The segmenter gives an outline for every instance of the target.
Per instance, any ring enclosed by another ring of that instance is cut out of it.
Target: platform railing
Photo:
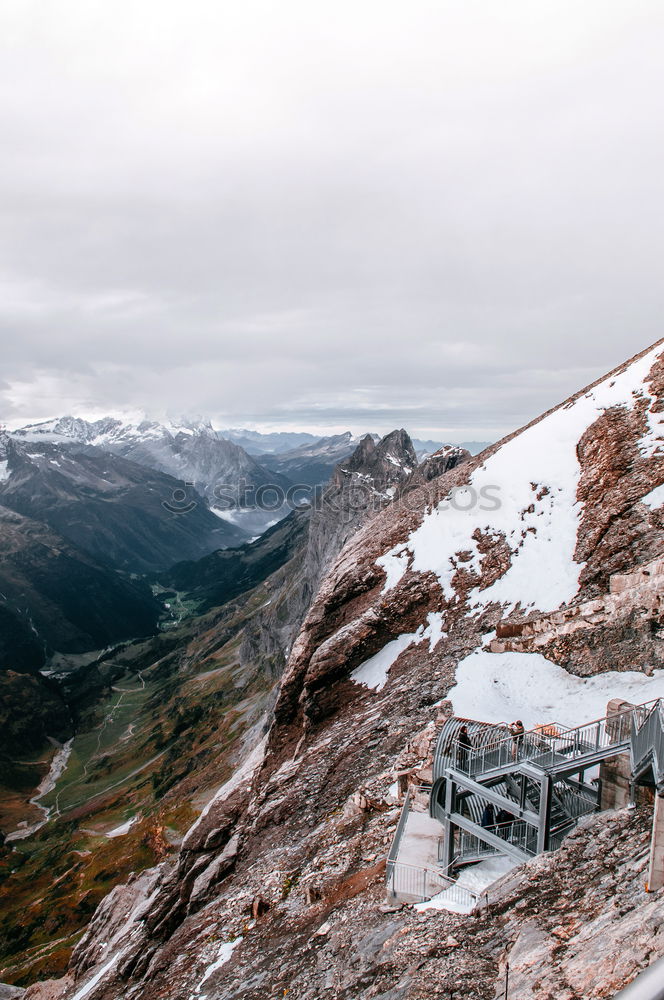
[[[410,810],[410,792],[406,792],[402,808],[390,849],[388,853],[386,867],[386,881],[389,882],[393,868],[399,853],[400,845],[408,818]]]
[[[576,727],[567,727],[557,724],[537,727],[522,734],[510,734],[476,748],[466,746],[455,739],[446,753],[448,765],[471,777],[524,760],[529,760],[544,768],[552,765],[562,757],[573,760],[629,741],[633,724],[638,726],[640,720],[646,718],[659,700],[655,700],[636,707],[632,707]]]
[[[417,866],[401,862],[395,861],[392,866],[387,883],[388,892],[392,897],[407,896],[413,901],[425,902],[443,891],[450,902],[472,909],[481,897],[472,890],[459,885],[457,881],[432,868],[425,866]]]
[[[577,819],[583,816],[597,811],[599,805],[598,798],[564,785],[558,784],[555,788],[555,795],[565,811],[570,818]]]

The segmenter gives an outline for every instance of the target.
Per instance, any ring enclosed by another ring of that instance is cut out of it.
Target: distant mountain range
[[[157,631],[160,621],[172,614],[150,588],[161,578],[167,587],[197,591],[197,600],[225,601],[246,588],[248,582],[281,564],[300,536],[299,520],[268,536],[259,549],[247,547],[292,513],[294,505],[329,487],[346,490],[344,477],[361,471],[371,483],[389,483],[392,465],[397,482],[416,474],[426,478],[450,461],[445,449],[423,463],[404,431],[389,436],[340,434],[318,439],[312,434],[267,434],[238,430],[232,442],[206,421],[174,424],[147,420],[125,421],[113,416],[93,421],[67,416],[0,433],[0,609],[4,632],[0,647],[0,668],[37,670],[57,652],[70,656]],[[252,446],[253,455],[237,442],[241,438]],[[181,567],[172,579],[168,575],[174,566]],[[288,494],[299,484],[303,493]],[[255,503],[262,489],[264,504]],[[417,442],[430,448],[437,442]]]
[[[322,441],[330,441],[349,436],[356,444],[363,435],[354,436],[349,433],[322,438],[310,433],[300,432],[281,432],[263,433],[246,429],[224,429],[216,433],[239,445],[252,455],[281,454],[310,446],[314,447]],[[411,438],[413,446],[418,456],[432,453],[440,449],[446,442],[436,440]],[[465,449],[473,455],[478,453],[490,445],[490,441],[463,441],[458,443],[458,447]],[[381,437],[375,434],[376,441]]]

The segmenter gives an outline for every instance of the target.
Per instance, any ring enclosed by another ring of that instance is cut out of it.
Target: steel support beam
[[[529,860],[532,856],[509,842],[472,822],[472,821],[458,813],[453,813],[451,817],[453,824],[461,829],[478,837],[481,841],[494,848],[500,853],[509,855],[519,861],[524,861]]]
[[[450,817],[455,809],[456,789],[454,779],[448,774],[446,779],[445,794],[445,821],[444,825],[445,831],[445,857],[446,861],[445,870],[449,874],[454,858],[454,851],[455,829]]]
[[[548,850],[549,842],[551,812],[552,792],[552,784],[550,775],[546,774],[541,776],[540,789],[540,798],[538,827],[537,850],[538,854]]]
[[[473,793],[499,807],[504,809],[535,828],[539,826],[539,815],[528,809],[521,809],[518,803],[495,792],[489,787],[479,783],[459,772],[453,771],[447,771],[457,787]]]

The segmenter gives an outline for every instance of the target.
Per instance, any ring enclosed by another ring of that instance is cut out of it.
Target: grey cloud
[[[0,305],[0,415],[12,421],[61,412],[126,407],[217,414],[222,422],[388,429],[398,425],[486,438],[509,431],[661,335],[662,186],[664,145],[657,125],[664,109],[664,12],[656,2],[555,3],[340,2],[332,9],[295,0],[279,6],[266,2],[167,4],[62,0],[57,9],[25,0],[7,3],[0,64]]]

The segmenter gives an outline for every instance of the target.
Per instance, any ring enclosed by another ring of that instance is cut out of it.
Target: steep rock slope
[[[506,440],[407,496],[351,541],[324,582],[294,648],[277,709],[277,718],[284,724],[324,715],[335,696],[335,681],[348,677],[351,671],[399,636],[435,625],[437,659],[454,658],[481,645],[481,637],[499,622],[519,621],[535,611],[545,612],[607,592],[611,575],[656,558],[664,551],[657,491],[664,480],[664,448],[661,429],[664,404],[664,367],[661,342]],[[392,668],[396,673],[428,655],[427,644],[413,641]]]
[[[98,880],[109,886],[122,879],[129,867],[153,862],[153,852],[141,848],[141,833],[191,813],[191,801],[205,802],[210,784],[229,773],[229,762],[241,753],[246,730],[254,724],[259,734],[264,721],[257,717],[274,703],[275,686],[322,569],[319,559],[307,560],[311,516],[317,516],[315,531],[324,530],[323,559],[332,559],[351,532],[390,500],[387,490],[407,480],[414,456],[407,435],[397,432],[376,449],[371,438],[336,484],[329,486],[329,508],[295,511],[254,543],[234,550],[223,550],[195,562],[180,564],[160,578],[178,591],[161,593],[177,618],[183,600],[209,612],[186,617],[153,639],[111,651],[66,677],[68,703],[77,705],[78,727],[72,750],[73,763],[57,786],[58,816],[37,837],[21,844],[30,860],[16,873],[12,855],[4,859],[10,874],[0,904],[9,910],[0,937],[0,964],[14,982],[23,982],[42,971],[57,972],[71,947],[70,939],[84,922],[90,900],[99,898]],[[100,872],[94,831],[115,826],[139,812],[143,819],[123,834],[124,856],[115,874]],[[44,891],[40,860],[56,847],[62,860],[56,861],[57,888]],[[76,762],[90,745],[94,752],[86,762],[85,780],[76,779]],[[92,684],[98,694],[110,674],[110,692],[97,706],[88,694]],[[122,718],[127,727],[118,743],[112,739]],[[372,484],[355,495],[351,485],[357,472],[359,484]],[[68,851],[75,847],[82,853],[72,868]],[[20,917],[27,905],[34,918],[27,924]],[[18,808],[7,809],[7,831]],[[75,820],[85,816],[85,829],[77,830]],[[40,919],[42,907],[49,912],[46,924]],[[93,881],[93,893],[83,891]]]
[[[647,823],[622,814],[606,817],[606,864],[591,838],[572,840],[557,857],[539,859],[509,877],[505,893],[476,923],[449,916],[405,917],[380,905],[385,852],[399,817],[389,793],[399,761],[419,732],[431,734],[448,694],[458,712],[469,703],[468,689],[487,719],[498,709],[556,712],[560,706],[550,700],[550,673],[558,670],[568,695],[560,722],[579,722],[598,714],[593,687],[538,654],[524,653],[531,670],[505,689],[506,654],[488,651],[496,631],[606,595],[615,575],[634,573],[664,553],[659,507],[664,470],[660,424],[664,398],[662,341],[516,434],[445,474],[395,496],[350,538],[320,587],[290,655],[268,736],[235,786],[221,789],[188,833],[176,865],[163,865],[103,903],[70,966],[78,981],[53,984],[53,996],[171,1000],[200,994],[220,1000],[255,1000],[268,994],[311,1000],[330,995],[342,1000],[415,1000],[457,992],[471,998],[493,998],[503,986],[502,964],[511,951],[524,997],[609,997],[649,960],[664,951],[664,941],[651,932],[661,924],[661,900],[644,897],[639,880]],[[607,693],[621,695],[627,682],[645,699],[661,679],[650,642],[638,643],[638,628],[661,627],[656,603],[645,625],[637,615],[632,671],[625,675],[620,662],[604,678]],[[611,955],[619,954],[625,935],[635,946],[629,960],[597,966],[583,942],[612,941]],[[575,882],[568,898],[556,895],[560,911],[549,921],[547,888],[556,869]],[[593,643],[609,657],[612,632],[599,621]],[[539,948],[540,964],[528,967],[528,934]],[[618,880],[603,873],[614,864],[626,866]],[[41,987],[31,990],[27,1000],[47,995]]]
[[[395,500],[402,490],[407,490],[416,472],[417,461],[411,440],[405,430],[396,430],[377,441],[370,435],[366,435],[348,458],[338,464],[327,487],[315,496],[308,511],[309,525],[306,541],[289,566],[282,590],[276,599],[254,619],[245,637],[245,652],[250,656],[277,654],[285,662],[304,617],[317,593],[324,575],[347,541]]]

